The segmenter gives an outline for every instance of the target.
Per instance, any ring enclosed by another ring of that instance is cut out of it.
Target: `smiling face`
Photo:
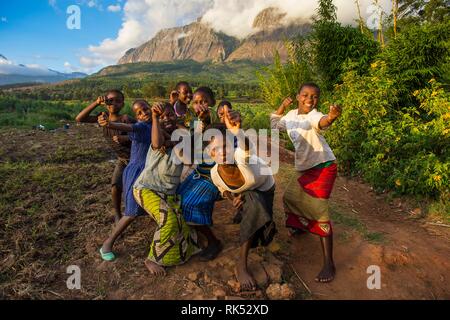
[[[320,94],[319,89],[311,86],[306,86],[301,89],[297,96],[298,108],[300,114],[307,114],[313,110],[315,108],[317,108],[319,102]]]
[[[162,129],[169,133],[172,133],[177,127],[176,125],[177,121],[177,117],[172,106],[170,105],[166,105],[164,109],[164,111],[159,118],[160,124]]]
[[[180,87],[178,91],[178,100],[183,103],[187,105],[189,105],[193,97],[192,89],[188,86],[183,85],[183,86]]]
[[[106,101],[107,109],[110,114],[116,114],[120,112],[124,105],[124,103],[123,99],[121,95],[115,92],[111,92],[107,94]]]
[[[213,104],[210,97],[204,93],[202,92],[198,92],[194,94],[192,103],[193,103],[194,110],[196,106],[202,106],[211,107],[212,103]]]
[[[151,110],[148,104],[143,102],[138,102],[134,104],[132,108],[134,113],[137,120],[143,122],[147,122],[151,121]]]

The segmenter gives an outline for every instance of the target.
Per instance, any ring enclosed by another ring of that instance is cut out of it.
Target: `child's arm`
[[[124,144],[130,141],[130,140],[128,135],[115,135],[117,136],[113,136],[113,141],[119,144]]]
[[[156,150],[161,149],[163,146],[164,148],[165,138],[159,123],[159,119],[160,115],[164,112],[164,108],[162,103],[157,103],[152,106],[152,125],[151,144],[153,149]]]
[[[285,99],[284,99],[282,103],[278,109],[276,110],[275,114],[280,116],[284,115],[285,112],[287,108],[289,108],[293,103],[293,99],[289,97]]]
[[[322,117],[320,121],[319,122],[319,128],[323,130],[331,126],[336,119],[341,115],[342,109],[340,106],[336,105],[332,105],[331,107],[330,105],[330,111],[327,116]]]
[[[132,124],[128,124],[115,122],[110,122],[108,117],[107,116],[103,111],[98,117],[98,122],[101,127],[107,127],[116,130],[127,132],[132,132],[133,128]]]
[[[282,121],[282,117],[284,114],[287,108],[292,105],[293,101],[293,99],[289,97],[285,99],[284,100],[280,106],[274,113],[270,115],[271,129],[273,129],[286,130],[286,126],[284,121]]]
[[[77,115],[76,120],[77,122],[82,123],[96,123],[98,120],[96,116],[92,116],[90,115],[93,110],[100,105],[105,102],[106,98],[107,97],[101,96],[99,97],[98,97],[96,101],[92,103],[84,109]]]

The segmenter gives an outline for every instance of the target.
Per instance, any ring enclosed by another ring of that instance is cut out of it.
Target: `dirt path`
[[[448,229],[430,225],[403,199],[393,199],[375,194],[370,187],[355,179],[338,178],[331,199],[332,214],[335,224],[335,255],[337,274],[335,281],[329,284],[316,284],[314,278],[321,266],[320,240],[310,234],[290,239],[284,226],[281,198],[287,180],[293,173],[292,154],[283,151],[281,171],[277,176],[275,216],[279,232],[271,246],[254,250],[251,254],[251,267],[262,289],[256,293],[240,294],[235,292],[236,285],[233,269],[238,243],[239,226],[232,224],[233,211],[226,202],[219,202],[214,213],[214,230],[226,245],[223,252],[215,261],[203,263],[194,258],[188,264],[170,269],[165,279],[151,278],[143,264],[155,225],[146,217],[140,218],[118,242],[115,248],[118,258],[114,263],[102,262],[97,250],[111,228],[108,184],[113,166],[111,154],[103,143],[99,129],[92,126],[72,127],[68,132],[0,131],[0,178],[4,181],[0,204],[0,224],[5,226],[0,232],[0,297],[12,298],[153,299],[263,299],[268,297],[266,288],[270,285],[275,298],[289,297],[293,299],[449,299],[450,242]],[[80,266],[82,274],[82,290],[68,290],[65,283],[68,276],[65,269],[70,265]],[[381,268],[381,290],[367,289],[367,268],[373,264]],[[288,284],[277,294],[277,283]]]

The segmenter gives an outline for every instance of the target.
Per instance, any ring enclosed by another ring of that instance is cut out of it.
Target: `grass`
[[[370,242],[380,244],[386,241],[383,234],[378,232],[373,232],[369,231],[366,225],[360,221],[357,217],[352,214],[348,213],[344,213],[340,207],[334,204],[330,205],[332,220],[336,223],[341,224],[348,227],[353,229],[363,236],[364,239]]]

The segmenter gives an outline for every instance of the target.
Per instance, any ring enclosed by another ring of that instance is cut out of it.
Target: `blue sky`
[[[209,23],[214,29],[242,39],[255,31],[252,26],[254,19],[263,9],[274,6],[287,13],[286,21],[294,19],[309,20],[317,8],[317,0],[136,0],[0,0],[0,52],[16,65],[23,64],[33,67],[40,65],[59,71],[82,71],[88,73],[94,72],[105,66],[113,64],[130,48],[134,48],[149,40],[161,29],[189,24],[202,16],[202,22]],[[338,9],[338,20],[344,23],[354,23],[357,16],[355,2],[348,0],[333,0]],[[69,30],[66,25],[69,16],[66,12],[69,5],[79,5],[81,12],[81,30]],[[372,0],[360,0],[362,14],[368,18],[380,15],[371,9]],[[386,12],[390,11],[391,0],[378,0]],[[0,58],[0,70],[13,67]]]
[[[37,64],[61,71],[71,71],[79,68],[88,71],[87,69],[80,65],[80,57],[86,54],[88,46],[100,43],[104,38],[114,38],[121,27],[123,11],[112,12],[107,9],[109,5],[123,5],[118,1],[96,1],[59,0],[52,3],[47,0],[26,0],[2,1],[0,3],[0,53],[16,64]],[[74,4],[80,5],[81,13],[81,30],[69,30],[65,24],[69,16],[66,12],[67,7]],[[72,67],[68,67],[68,62]]]

